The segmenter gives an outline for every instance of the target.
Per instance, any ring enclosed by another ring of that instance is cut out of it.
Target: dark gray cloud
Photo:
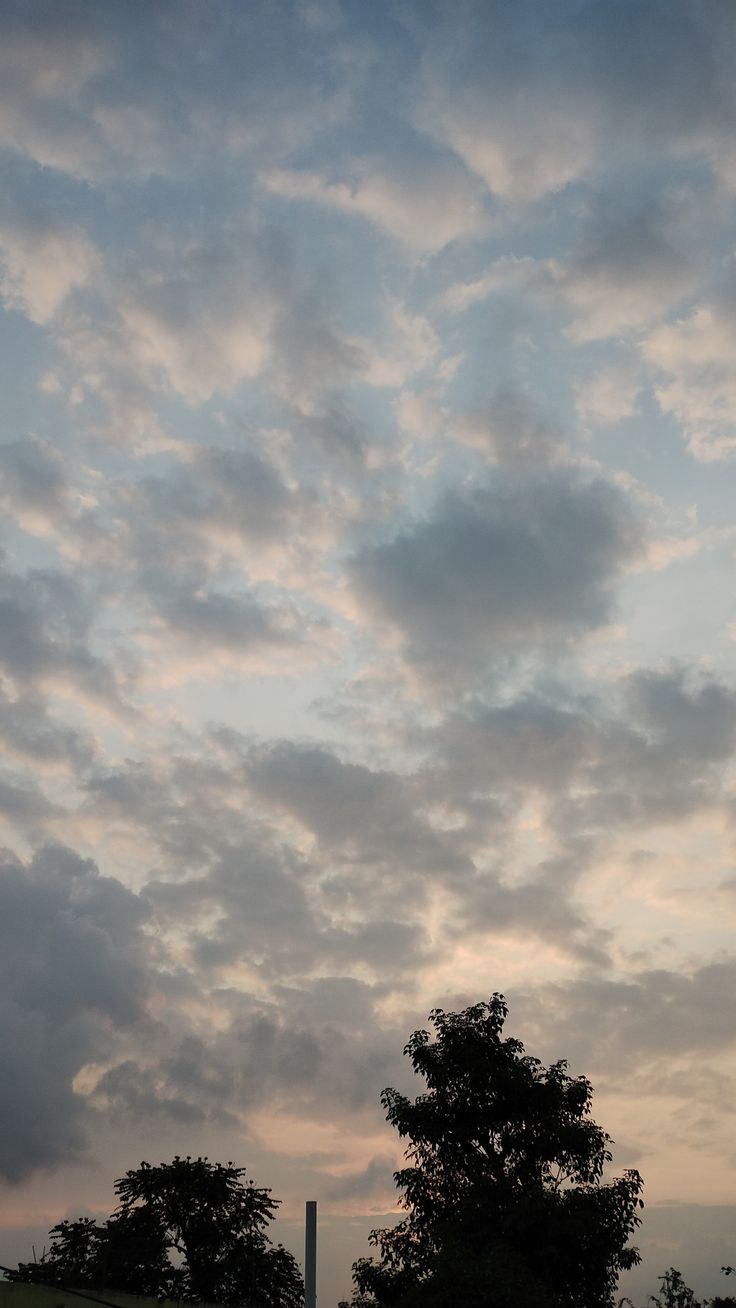
[[[392,1155],[373,1157],[366,1167],[331,1181],[326,1185],[326,1199],[333,1201],[360,1200],[370,1206],[377,1199],[390,1202],[393,1197],[394,1189],[393,1173],[396,1169],[396,1159]]]
[[[145,892],[162,918],[190,925],[190,941],[195,967],[207,970],[243,960],[271,978],[311,966],[318,946],[319,916],[304,883],[312,869],[290,849],[274,847],[254,833],[249,839],[244,831],[239,842],[227,843],[224,833],[217,833],[215,818],[211,841],[221,847],[204,874],[182,882],[150,881]]]
[[[736,747],[736,695],[732,688],[712,678],[692,678],[683,667],[667,672],[644,670],[631,674],[626,683],[627,696],[633,718],[644,727],[658,754],[657,762],[662,767],[669,759],[674,763],[689,761],[691,766],[705,765],[727,759]]]
[[[717,162],[730,151],[728,141],[736,113],[731,70],[735,39],[727,5],[714,0],[694,8],[688,1],[625,4],[624,10],[593,0],[572,7],[563,0],[544,5],[528,0],[512,7],[466,0],[460,6],[439,4],[430,17],[417,8],[426,92],[420,121],[440,139],[453,146],[496,195],[514,200],[535,199],[585,175],[612,169],[653,149],[676,155],[688,152]]]
[[[146,915],[145,905],[116,879],[101,876],[93,863],[60,846],[47,846],[26,865],[6,851],[0,873],[0,968],[3,998],[0,1007],[0,1038],[5,1056],[0,1093],[3,1122],[12,1123],[12,1130],[3,1130],[0,1142],[0,1170],[7,1179],[17,1182],[36,1169],[50,1167],[83,1155],[86,1145],[84,1100],[73,1090],[72,1080],[85,1064],[109,1052],[111,1035],[116,1028],[128,1028],[140,1018],[147,987],[146,947],[141,931]]]
[[[139,1068],[128,1060],[104,1074],[94,1092],[95,1101],[116,1113],[168,1118],[176,1123],[206,1119],[232,1124],[234,1116],[265,1107],[280,1107],[291,1114],[304,1112],[313,1120],[332,1122],[366,1110],[373,1117],[391,1065],[396,1063],[397,1031],[382,1029],[371,1011],[359,1026],[350,1019],[350,996],[357,983],[350,978],[333,977],[313,984],[316,991],[325,983],[345,992],[347,1003],[334,1005],[331,1018],[309,1004],[314,991],[308,982],[288,995],[289,1005],[258,1002],[239,994],[233,1019],[224,1030],[205,1037],[188,1033],[172,1040],[162,1031],[163,1049],[148,1062],[141,1058]]]
[[[499,464],[511,467],[525,467],[533,470],[555,458],[561,451],[562,444],[560,432],[529,394],[508,384],[499,389],[486,404],[461,418],[456,425],[460,439],[488,450]]]
[[[113,1119],[124,1119],[130,1122],[157,1121],[191,1129],[206,1121],[213,1121],[235,1126],[236,1119],[216,1106],[208,1112],[203,1105],[202,1084],[192,1086],[190,1077],[186,1088],[190,1093],[190,1099],[178,1092],[176,1070],[167,1076],[161,1076],[155,1068],[147,1067],[132,1059],[127,1059],[112,1067],[101,1076],[94,1087],[93,1102],[102,1106]],[[184,1062],[187,1052],[192,1053],[198,1069],[201,1073],[207,1072],[209,1063],[206,1047],[193,1037],[184,1043],[178,1061]]]
[[[21,826],[27,832],[42,830],[44,819],[48,819],[58,810],[34,783],[14,777],[0,775],[0,814]]]
[[[695,287],[695,272],[689,261],[667,235],[665,215],[658,213],[656,204],[631,214],[620,201],[616,204],[610,201],[593,204],[577,247],[564,267],[556,270],[552,280],[552,293],[561,293],[572,313],[572,321],[568,331],[578,341],[588,341],[639,331],[653,319],[661,317]]]
[[[306,646],[319,631],[313,615],[305,616],[288,591],[270,584],[267,595],[248,579],[252,572],[257,578],[265,568],[278,571],[279,560],[299,567],[311,554],[310,528],[324,523],[325,513],[317,496],[306,488],[294,489],[264,456],[246,449],[197,447],[186,461],[176,461],[165,474],[115,486],[113,494],[118,523],[115,563],[129,569],[129,592],[132,602],[144,612],[148,631],[153,636],[167,635],[175,641],[174,658],[189,651],[201,659],[203,651],[226,652],[236,658],[254,652],[272,653]]]
[[[0,559],[0,667],[19,685],[42,685],[48,682],[70,682],[91,697],[115,705],[120,700],[112,668],[91,650],[89,638],[94,612],[89,599],[75,576],[53,569],[31,569],[24,576],[15,572]]]
[[[160,533],[160,548],[172,553],[181,552],[190,537],[197,539],[197,533],[211,531],[229,532],[245,541],[268,541],[284,537],[295,512],[295,497],[274,468],[264,457],[246,450],[214,447],[197,449],[191,462],[176,464],[166,477],[148,478],[121,492],[139,523],[152,533]]]
[[[585,483],[557,473],[543,482],[500,481],[492,485],[445,496],[432,516],[397,535],[392,541],[364,549],[349,565],[356,590],[369,612],[391,623],[402,633],[408,658],[437,676],[452,681],[481,671],[493,658],[513,649],[526,649],[586,633],[609,620],[613,611],[613,588],[624,566],[635,558],[640,546],[640,531],[626,497],[612,485],[602,480]]]
[[[208,152],[238,156],[251,151],[288,149],[310,138],[315,130],[330,125],[341,105],[331,81],[321,31],[303,20],[301,7],[287,2],[270,5],[259,0],[245,10],[227,0],[218,0],[206,17],[190,11],[184,24],[177,0],[133,13],[106,7],[103,11],[86,0],[67,0],[53,11],[39,0],[29,5],[10,3],[3,11],[4,91],[0,121],[5,144],[42,164],[82,178],[133,177],[187,174],[195,156],[205,164]],[[284,25],[298,29],[299,40],[284,41]]]
[[[294,984],[326,965],[338,972],[361,965],[395,983],[426,957],[427,941],[418,916],[431,879],[405,864],[400,841],[394,850],[388,838],[378,854],[372,842],[362,849],[359,835],[349,856],[333,848],[318,861],[307,860],[296,848],[267,830],[248,830],[248,823],[242,820],[240,833],[227,830],[227,817],[221,824],[216,811],[210,811],[193,834],[184,820],[174,836],[170,831],[158,840],[167,870],[167,878],[153,877],[144,890],[164,930],[172,929],[186,940],[192,976],[212,984],[232,965],[243,965],[265,985],[280,987],[293,978]],[[183,870],[196,864],[201,870],[182,879]],[[192,835],[190,847],[183,849],[186,834]]]
[[[630,1075],[635,1068],[641,1069],[645,1080],[651,1074],[656,1081],[663,1066],[682,1067],[681,1060],[692,1057],[703,1058],[732,1049],[736,1041],[736,1018],[731,1000],[736,974],[736,961],[729,956],[720,961],[710,961],[694,968],[674,971],[663,968],[634,970],[625,978],[609,979],[591,974],[562,986],[554,984],[534,994],[533,1004],[521,997],[515,1008],[516,1018],[533,1029],[546,1048],[551,1036],[542,1034],[548,1020],[554,1029],[554,1040],[577,1066],[620,1080],[623,1071]]]
[[[497,707],[478,702],[448,716],[432,739],[440,762],[431,784],[446,795],[447,803],[473,818],[475,797],[493,795],[513,809],[518,792],[547,797],[549,819],[561,834],[602,832],[629,824],[640,827],[651,821],[684,819],[697,809],[724,803],[726,796],[723,764],[736,750],[736,698],[731,688],[679,666],[665,670],[640,670],[620,680],[616,694],[606,698],[529,694]],[[583,785],[584,797],[574,794]]]
[[[467,865],[462,850],[421,816],[421,794],[412,793],[412,781],[394,772],[376,770],[342,760],[328,749],[285,743],[252,752],[246,765],[249,782],[257,794],[286,809],[316,835],[321,845],[349,862],[355,859],[361,863],[400,862],[405,870],[438,871],[449,873]]]
[[[336,402],[331,406],[316,413],[296,414],[298,424],[327,456],[360,467],[364,466],[369,440],[365,426],[345,407],[340,408]]]
[[[141,591],[154,611],[155,619],[174,636],[184,639],[189,651],[208,650],[212,653],[228,649],[237,655],[245,655],[251,650],[297,647],[303,640],[301,625],[295,612],[263,601],[247,591],[225,591],[210,584],[201,575],[177,576],[152,568],[139,578]]]
[[[94,768],[86,782],[82,814],[112,832],[140,833],[149,851],[150,876],[144,892],[165,934],[172,930],[185,945],[193,985],[213,985],[231,965],[244,965],[269,986],[310,974],[324,964],[340,973],[360,963],[376,975],[404,978],[428,953],[420,911],[433,884],[471,869],[462,838],[434,830],[422,810],[423,796],[407,778],[345,763],[325,747],[253,746],[223,730],[215,735],[220,748],[211,759],[183,754],[159,770],[131,763],[115,769]],[[308,839],[284,828],[284,817],[297,820]]]
[[[85,733],[52,715],[42,697],[32,691],[26,690],[15,696],[10,695],[0,682],[0,736],[8,753],[23,760],[30,760],[38,767],[46,768],[66,764],[81,771],[90,764],[94,754],[94,743]]]
[[[0,487],[6,506],[10,511],[38,513],[52,519],[68,511],[69,483],[63,459],[53,446],[32,436],[28,436],[22,440],[0,446]]]
[[[325,746],[288,742],[254,745],[224,729],[214,732],[212,761],[183,755],[159,773],[135,765],[90,776],[87,806],[98,820],[139,826],[150,843],[154,875],[145,891],[162,923],[185,934],[193,974],[213,978],[232,964],[246,964],[267,984],[308,975],[318,959],[337,970],[360,962],[395,985],[432,957],[422,917],[434,888],[441,886],[444,906],[441,934],[445,944],[496,933],[555,940],[557,949],[587,964],[609,966],[607,933],[592,926],[577,899],[579,886],[611,836],[724,803],[721,770],[736,741],[736,704],[732,692],[717,682],[676,670],[632,674],[621,682],[616,700],[531,694],[500,706],[470,704],[430,732],[411,734],[425,761],[406,774],[350,763]],[[559,849],[508,878],[508,860],[515,867],[516,816],[530,796],[540,808]],[[317,842],[308,853],[295,833],[282,834],[285,815]]]

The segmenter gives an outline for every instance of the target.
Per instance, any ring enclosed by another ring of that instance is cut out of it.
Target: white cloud
[[[373,158],[356,158],[345,168],[346,178],[335,179],[315,170],[272,170],[262,178],[269,191],[289,199],[305,200],[364,218],[419,253],[433,253],[454,240],[473,238],[482,234],[487,225],[481,192],[463,168],[454,160],[433,160],[422,167],[410,156],[392,167],[389,161]]]
[[[442,303],[453,312],[460,312],[494,295],[527,294],[537,305],[561,312],[567,319],[566,333],[576,344],[638,333],[655,319],[664,317],[695,285],[695,270],[671,244],[657,224],[655,215],[645,214],[631,218],[608,218],[605,214],[595,216],[566,259],[501,256],[478,278],[451,286],[442,296]]]
[[[716,304],[705,304],[696,308],[690,316],[654,329],[641,344],[643,357],[653,370],[655,394],[661,408],[681,425],[689,450],[699,459],[706,462],[731,457],[736,451],[736,322],[732,312]]]
[[[413,377],[434,363],[441,350],[441,342],[434,326],[425,315],[411,311],[405,303],[397,298],[387,302],[384,329],[377,339],[358,337],[350,338],[349,343],[360,351],[362,357],[360,370],[367,384],[377,387],[396,388],[403,386]]]
[[[483,301],[494,293],[526,289],[534,284],[539,277],[540,262],[530,256],[519,257],[512,255],[504,255],[493,262],[481,276],[471,281],[457,283],[448,288],[441,297],[441,303],[453,312],[462,312],[475,303]]]
[[[608,7],[585,2],[571,9],[557,5],[517,5],[508,10],[473,0],[460,0],[450,9],[442,9],[423,37],[422,97],[415,113],[422,127],[455,150],[498,199],[512,204],[534,202],[625,161],[637,163],[649,153],[667,157],[696,156],[728,172],[732,158],[733,88],[730,70],[733,53],[733,33],[726,10],[716,5],[693,10],[687,1],[636,5],[628,9],[626,24]]]
[[[100,162],[101,153],[94,131],[74,109],[88,84],[107,70],[111,61],[105,43],[82,22],[77,22],[58,11],[35,16],[30,5],[23,21],[14,21],[8,11],[0,48],[0,139],[5,146],[26,154],[42,166],[64,169],[75,175],[83,175]]]
[[[0,292],[6,306],[20,310],[38,324],[46,324],[57,314],[68,294],[75,288],[86,285],[100,268],[100,258],[97,249],[84,232],[18,221],[0,226]]]
[[[143,369],[163,373],[169,385],[191,403],[197,403],[209,399],[215,391],[230,391],[244,379],[256,375],[263,366],[268,354],[269,327],[274,312],[262,304],[225,307],[221,305],[206,308],[187,301],[186,291],[178,313],[174,304],[166,304],[166,294],[169,290],[175,300],[177,288],[169,286],[150,292],[146,289],[122,301],[121,314],[132,359]]]
[[[529,202],[561,189],[582,174],[594,159],[594,133],[590,121],[571,111],[533,114],[533,127],[530,123],[528,92],[526,85],[510,101],[490,112],[482,98],[450,97],[439,103],[430,101],[423,120],[432,124],[435,132],[455,150],[471,170],[484,181],[492,195],[511,202]]]
[[[582,421],[586,426],[613,425],[633,416],[637,410],[637,399],[643,386],[637,370],[624,364],[614,364],[598,370],[576,386],[576,407]]]

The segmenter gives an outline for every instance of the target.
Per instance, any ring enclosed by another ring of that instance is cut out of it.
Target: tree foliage
[[[41,1263],[22,1265],[18,1278],[197,1302],[264,1308],[302,1308],[303,1281],[294,1257],[281,1245],[273,1245],[266,1232],[279,1204],[268,1191],[244,1180],[245,1169],[198,1159],[175,1157],[172,1162],[153,1166],[145,1162],[114,1182],[119,1207],[102,1226],[88,1218],[61,1222],[51,1230],[51,1248]]]
[[[407,1141],[406,1166],[394,1174],[406,1215],[394,1228],[373,1231],[370,1242],[379,1250],[377,1259],[362,1259],[354,1265],[355,1304],[365,1299],[381,1308],[588,1308],[611,1306],[620,1271],[639,1262],[638,1252],[626,1243],[639,1222],[641,1178],[634,1170],[604,1184],[604,1167],[611,1159],[609,1136],[590,1118],[592,1087],[585,1077],[570,1077],[564,1060],[547,1067],[525,1053],[520,1041],[501,1037],[508,1010],[503,996],[494,993],[491,1000],[452,1014],[437,1008],[429,1016],[437,1034],[416,1030],[404,1048],[416,1072],[426,1080],[427,1090],[413,1101],[391,1088],[381,1095],[388,1120]]]
[[[662,1276],[658,1278],[661,1284],[659,1294],[650,1296],[650,1301],[658,1308],[703,1308],[696,1298],[693,1290],[687,1286],[681,1273],[671,1266]]]

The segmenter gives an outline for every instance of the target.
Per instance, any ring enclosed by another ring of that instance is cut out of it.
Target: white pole
[[[305,1219],[305,1308],[316,1308],[316,1253],[317,1231],[317,1201],[307,1201]]]

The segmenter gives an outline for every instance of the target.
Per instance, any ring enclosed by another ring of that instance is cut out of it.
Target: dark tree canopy
[[[502,995],[494,994],[489,1003],[480,1003],[457,1014],[436,1010],[429,1015],[437,1036],[415,1030],[404,1050],[428,1087],[415,1101],[389,1088],[381,1096],[388,1120],[407,1141],[406,1166],[394,1175],[406,1214],[396,1227],[371,1233],[378,1259],[363,1259],[354,1265],[355,1301],[387,1308],[610,1308],[621,1270],[637,1264],[640,1255],[626,1243],[639,1222],[641,1178],[635,1170],[607,1184],[602,1179],[605,1164],[611,1161],[610,1138],[590,1117],[592,1087],[585,1077],[570,1077],[564,1060],[547,1067],[526,1054],[520,1041],[501,1036],[508,1009]]]
[[[115,1290],[200,1303],[215,1303],[257,1308],[302,1308],[303,1282],[295,1259],[282,1245],[273,1246],[266,1232],[278,1206],[268,1190],[243,1180],[245,1169],[211,1162],[206,1158],[178,1158],[155,1167],[145,1162],[115,1182],[119,1207],[102,1226],[87,1218],[62,1222],[51,1229],[51,1249],[41,1263],[24,1265],[18,1270],[20,1279],[45,1281],[76,1287]]]

